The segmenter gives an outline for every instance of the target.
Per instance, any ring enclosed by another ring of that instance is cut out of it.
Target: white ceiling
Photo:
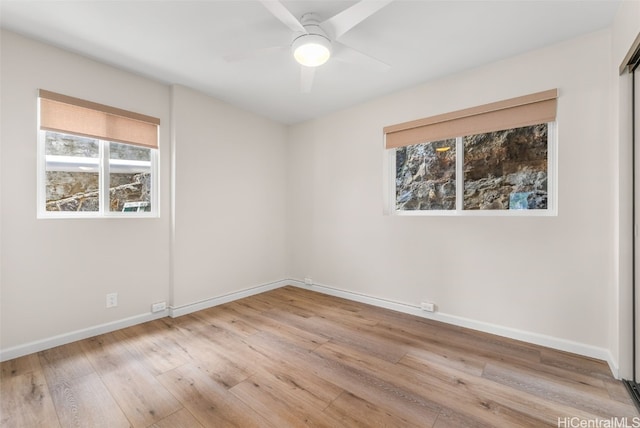
[[[433,79],[488,63],[606,27],[611,24],[620,0],[486,1],[466,1],[396,0],[342,36],[340,42],[385,62],[392,67],[388,72],[372,71],[353,64],[331,61],[317,69],[311,93],[300,93],[299,68],[287,49],[238,62],[227,62],[223,56],[269,47],[290,45],[292,33],[259,2],[252,0],[151,1],[143,0],[62,1],[0,0],[0,24],[4,28],[167,83],[185,85],[237,106],[286,124],[307,120]],[[314,1],[282,1],[286,8],[298,17],[307,12],[315,12],[324,20],[357,2],[318,0]]]

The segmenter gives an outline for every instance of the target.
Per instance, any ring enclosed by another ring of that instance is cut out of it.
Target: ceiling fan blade
[[[361,1],[328,19],[321,23],[321,27],[326,30],[329,30],[333,39],[337,39],[358,24],[367,18],[393,1],[394,0],[361,0]]]
[[[386,72],[391,68],[390,65],[383,62],[373,57],[358,51],[338,42],[333,42],[333,52],[332,59],[361,66],[370,70],[382,72]]]
[[[289,46],[272,46],[263,48],[241,52],[234,53],[223,56],[224,60],[231,63],[244,61],[249,59],[256,58],[283,51],[287,51],[290,49]]]
[[[272,0],[260,0],[263,6],[268,10],[278,19],[293,31],[296,32],[301,32],[305,34],[308,33],[304,27],[300,22],[280,1]]]
[[[311,67],[301,66],[301,93],[310,93],[312,87],[315,74],[316,67]]]

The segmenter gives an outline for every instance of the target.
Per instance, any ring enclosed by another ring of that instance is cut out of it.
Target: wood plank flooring
[[[0,404],[0,427],[244,427],[521,427],[570,426],[568,421],[625,418],[630,425],[639,415],[621,383],[615,380],[604,362],[415,317],[293,287],[285,287],[174,319],[166,318],[1,363]]]

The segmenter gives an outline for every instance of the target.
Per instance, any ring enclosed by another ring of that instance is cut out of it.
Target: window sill
[[[557,210],[548,209],[546,210],[468,210],[464,211],[448,210],[438,210],[426,211],[422,210],[402,211],[391,211],[388,215],[402,217],[555,217],[558,215]]]
[[[160,218],[159,213],[147,213],[125,214],[113,213],[108,215],[96,213],[95,214],[89,213],[68,212],[68,213],[48,213],[38,213],[37,219],[73,219],[77,220],[82,219],[151,219]]]

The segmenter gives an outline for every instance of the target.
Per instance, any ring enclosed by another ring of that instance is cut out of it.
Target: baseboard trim
[[[0,362],[9,360],[34,353],[88,338],[118,330],[135,325],[165,317],[169,314],[168,310],[159,312],[142,314],[111,322],[78,330],[44,339],[35,341],[5,349],[0,350]]]
[[[371,296],[316,283],[309,285],[299,279],[286,279],[263,284],[209,299],[179,306],[172,306],[167,310],[156,313],[146,313],[107,323],[0,350],[0,362],[5,361],[91,337],[107,333],[167,316],[177,317],[289,285],[401,312],[454,325],[501,336],[606,361],[610,368],[614,377],[619,379],[619,367],[610,350],[568,340],[479,321],[439,312],[430,313],[423,311],[417,306]]]
[[[615,378],[619,380],[619,369],[610,351],[607,349],[546,335],[536,333],[502,326],[439,312],[425,312],[417,306],[370,296],[321,284],[308,285],[304,281],[292,279],[287,282],[294,286],[326,294],[401,312],[454,325],[534,344],[589,357],[607,362]]]
[[[611,371],[614,377],[618,380],[623,380],[622,375],[621,377],[619,366],[617,362],[614,358],[612,354],[609,350],[606,350],[607,357],[605,360],[608,364]]]
[[[5,349],[0,349],[0,362],[9,360],[88,338],[168,316],[175,317],[211,307],[281,287],[288,284],[289,280],[281,280],[260,285],[217,297],[177,307],[170,307],[166,310],[160,312],[143,314],[95,326],[58,335],[44,339],[30,342]]]
[[[201,310],[206,309],[226,303],[278,288],[288,285],[291,282],[287,280],[281,280],[259,285],[235,292],[230,293],[220,296],[203,300],[196,302],[178,306],[171,306],[169,309],[169,316],[173,317],[177,317]]]

